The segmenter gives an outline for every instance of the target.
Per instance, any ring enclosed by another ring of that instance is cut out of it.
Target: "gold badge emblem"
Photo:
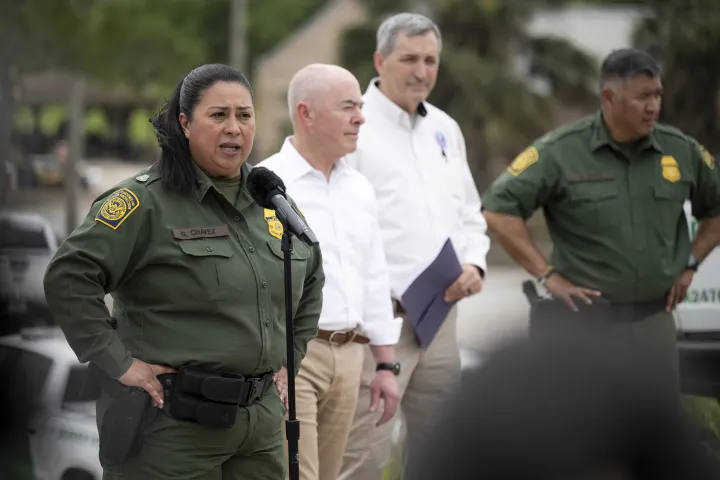
[[[673,183],[680,181],[681,177],[680,171],[677,163],[673,156],[663,156],[661,159],[662,175],[665,179]]]
[[[702,158],[704,162],[708,168],[713,169],[715,168],[715,160],[711,154],[709,153],[705,147],[701,145],[700,147],[701,155],[702,153]]]
[[[101,206],[96,216],[95,220],[115,230],[137,209],[140,203],[138,198],[133,192],[126,188],[121,188],[110,195]]]
[[[534,146],[531,146],[518,155],[513,161],[507,169],[510,174],[514,176],[517,176],[523,172],[533,164],[536,163],[539,157],[539,154],[537,150]]]
[[[272,236],[278,239],[282,239],[283,232],[284,232],[282,223],[277,219],[275,211],[270,209],[264,209],[264,217],[268,224],[269,232]]]

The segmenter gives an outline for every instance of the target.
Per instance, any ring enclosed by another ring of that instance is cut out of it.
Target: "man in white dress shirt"
[[[379,423],[385,423],[393,417],[399,400],[394,348],[400,335],[403,320],[393,316],[388,273],[377,217],[377,206],[372,187],[361,174],[347,166],[344,156],[355,150],[360,126],[364,120],[361,112],[362,94],[358,82],[350,72],[338,66],[315,64],[301,69],[292,79],[287,93],[294,135],[286,138],[281,150],[260,164],[279,175],[320,242],[326,278],[318,336],[310,342],[296,379],[297,416],[300,424],[299,456],[300,476],[302,480],[337,480],[355,410],[380,411]],[[366,343],[372,351],[374,374],[370,387],[371,393],[362,405],[357,403]]]
[[[490,243],[478,193],[467,163],[464,138],[456,120],[425,101],[435,84],[440,59],[441,37],[438,27],[429,19],[419,14],[402,13],[388,18],[379,26],[374,63],[380,77],[373,79],[363,97],[365,122],[360,131],[357,150],[348,157],[348,163],[360,171],[373,185],[379,204],[379,224],[383,235],[395,312],[406,319],[395,351],[402,370],[398,378],[401,394],[400,408],[407,428],[407,446],[432,434],[427,429],[435,419],[437,410],[452,393],[460,378],[460,362],[456,334],[456,308],[452,308],[427,350],[420,347],[411,324],[398,300],[412,283],[436,257],[449,237],[463,272],[444,294],[446,301],[455,301],[481,292],[486,268],[486,257]],[[358,408],[339,480],[380,480],[391,453],[392,423],[376,428],[377,414]],[[375,372],[373,363],[367,352],[359,405],[367,403],[371,393],[367,379]]]

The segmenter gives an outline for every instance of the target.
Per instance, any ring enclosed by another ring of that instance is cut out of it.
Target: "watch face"
[[[400,363],[398,362],[394,362],[392,363],[382,363],[377,366],[376,370],[379,371],[383,370],[387,370],[391,371],[395,376],[399,375],[401,368]]]

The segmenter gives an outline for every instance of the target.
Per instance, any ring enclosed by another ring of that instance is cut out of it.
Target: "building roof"
[[[66,104],[70,101],[75,77],[72,73],[63,71],[47,71],[43,72],[22,75],[19,80],[18,104],[22,106],[43,106],[51,104]],[[86,78],[85,101],[87,107],[155,107],[158,103],[158,99],[143,92],[120,85],[111,85]]]

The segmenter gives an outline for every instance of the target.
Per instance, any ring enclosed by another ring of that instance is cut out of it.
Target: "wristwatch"
[[[545,274],[540,277],[537,278],[537,282],[542,286],[544,287],[545,286],[548,279],[552,274],[556,273],[556,271],[551,265]]]
[[[697,271],[699,267],[699,261],[696,256],[692,253],[690,253],[685,269],[690,270],[694,271],[692,272],[697,272]]]
[[[393,362],[389,363],[378,363],[376,367],[376,372],[378,372],[382,370],[388,370],[392,372],[395,376],[399,375],[399,374],[401,370],[401,366],[399,362]]]

